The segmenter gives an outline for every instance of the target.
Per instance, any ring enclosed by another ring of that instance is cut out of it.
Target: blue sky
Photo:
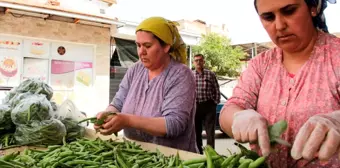
[[[270,40],[267,34],[263,28],[260,22],[253,5],[253,0],[117,0],[116,13],[119,19],[134,21],[140,21],[144,18],[151,16],[162,16],[172,20],[186,19],[191,20],[200,19],[212,24],[226,24],[229,31],[229,36],[234,44],[253,42],[265,42]],[[333,5],[329,4],[325,12],[327,22],[330,32],[340,32],[340,0],[338,3]]]

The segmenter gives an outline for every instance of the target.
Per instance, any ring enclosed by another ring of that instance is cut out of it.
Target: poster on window
[[[71,60],[75,61],[92,62],[93,60],[94,51],[94,47],[91,45],[82,45],[67,43],[60,43],[54,42],[56,43],[51,43],[51,55],[52,59],[61,60]]]
[[[75,66],[75,62],[71,61],[56,60],[52,60],[51,63],[51,77],[50,75],[51,80],[51,84],[54,90],[71,90],[74,88],[75,70],[74,72]]]
[[[49,57],[49,43],[45,41],[37,40],[24,40],[24,56],[27,57],[47,58]]]
[[[9,56],[0,55],[0,86],[13,87],[18,86],[20,82],[20,68],[21,62],[20,64],[21,57],[19,56],[13,56],[7,55]]]
[[[21,52],[22,44],[22,40],[18,38],[6,36],[0,36],[0,52],[4,52],[8,53],[19,52],[19,53]]]
[[[92,62],[76,62],[75,65],[75,77],[76,77],[75,81],[76,81],[75,85],[78,86],[83,86],[88,87],[92,85],[92,73],[93,73],[92,69],[93,67]]]
[[[4,36],[0,35],[0,86],[13,87],[19,85],[20,81],[20,68],[22,64],[21,63],[21,56],[22,40],[18,38],[8,36]]]
[[[49,71],[48,66],[48,60],[32,58],[24,58],[23,67],[23,73],[22,80],[27,80],[25,79],[32,78],[39,79],[45,82],[46,83],[48,83],[48,75]]]

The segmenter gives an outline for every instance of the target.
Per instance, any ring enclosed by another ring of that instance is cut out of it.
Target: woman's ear
[[[311,16],[314,17],[316,17],[318,13],[317,12],[317,8],[315,7],[311,7],[310,12],[311,12]]]
[[[167,44],[163,47],[163,49],[165,53],[169,53],[171,48],[171,46]]]

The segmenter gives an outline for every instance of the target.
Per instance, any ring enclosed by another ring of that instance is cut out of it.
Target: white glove
[[[321,160],[327,160],[331,158],[339,149],[340,141],[340,111],[336,111],[328,114],[322,114],[316,115],[308,119],[306,123],[301,127],[296,137],[291,151],[291,155],[294,159],[298,159],[303,158],[307,160],[310,160],[317,156]]]
[[[243,143],[248,142],[252,143],[254,142],[258,142],[258,144],[261,150],[263,156],[268,156],[270,153],[270,141],[268,132],[268,128],[267,121],[264,117],[254,110],[244,110],[234,114],[233,118],[232,131],[234,139],[239,142]]]

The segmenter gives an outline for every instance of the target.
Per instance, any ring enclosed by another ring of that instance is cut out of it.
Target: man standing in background
[[[202,148],[203,144],[202,135],[202,125],[204,124],[205,129],[207,136],[207,144],[214,148],[215,146],[215,134],[216,112],[216,107],[220,100],[220,94],[219,85],[216,78],[215,74],[211,71],[204,68],[205,61],[204,60],[204,56],[201,54],[196,54],[194,57],[194,61],[195,69],[194,74],[196,81],[196,115],[195,119],[196,135],[196,139],[198,148],[201,154],[203,154],[203,150]]]

